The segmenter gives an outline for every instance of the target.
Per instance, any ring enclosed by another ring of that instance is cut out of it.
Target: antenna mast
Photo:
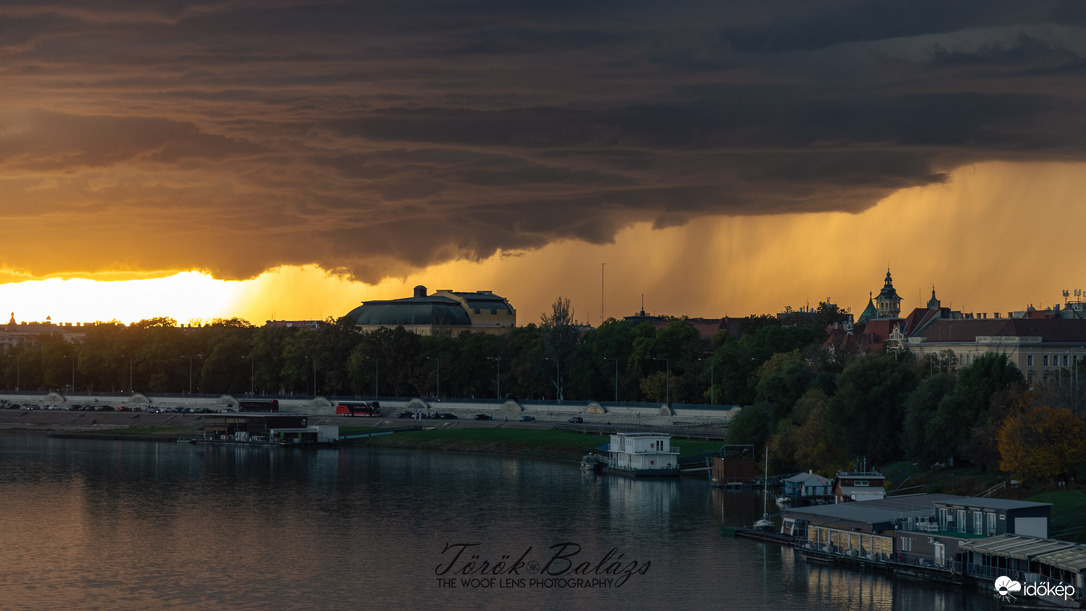
[[[605,270],[606,262],[601,263],[601,324],[606,320],[605,315]]]

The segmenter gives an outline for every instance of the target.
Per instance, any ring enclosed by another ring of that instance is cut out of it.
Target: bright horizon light
[[[201,271],[185,271],[157,278],[129,280],[53,279],[0,284],[0,317],[13,311],[17,322],[86,323],[115,320],[126,324],[156,317],[169,317],[184,325],[237,316],[259,327],[269,320],[336,320],[367,300],[409,298],[417,284],[430,290],[491,291],[510,300],[521,326],[537,321],[558,297],[571,298],[577,320],[598,325],[602,314],[620,319],[643,308],[650,314],[712,318],[772,314],[789,307],[815,306],[826,299],[858,315],[880,289],[888,266],[906,313],[926,303],[934,286],[942,305],[965,312],[1006,312],[1060,304],[1060,292],[1086,286],[1086,263],[1071,255],[1086,217],[1086,178],[1081,165],[991,163],[957,170],[946,183],[902,190],[860,213],[826,213],[739,217],[709,217],[684,226],[657,228],[647,223],[633,224],[604,245],[564,240],[521,253],[500,253],[483,260],[453,260],[371,285],[330,274],[315,266],[284,266],[242,281],[218,280]]]

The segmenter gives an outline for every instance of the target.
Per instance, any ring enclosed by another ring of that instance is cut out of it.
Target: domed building
[[[891,319],[895,319],[899,317],[901,308],[901,299],[893,285],[890,271],[888,268],[884,283],[884,286],[876,300],[876,305],[878,310],[879,318]]]
[[[500,334],[509,332],[516,325],[516,312],[506,299],[489,291],[463,292],[440,290],[429,296],[426,286],[415,286],[413,297],[391,300],[367,301],[347,314],[361,331],[370,331],[382,328],[402,327],[419,335],[432,335],[436,333],[448,333],[454,336],[464,332],[482,332]]]

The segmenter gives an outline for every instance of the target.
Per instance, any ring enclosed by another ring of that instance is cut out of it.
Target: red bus
[[[336,415],[362,416],[375,417],[380,415],[381,411],[379,402],[353,401],[340,401],[336,407]]]

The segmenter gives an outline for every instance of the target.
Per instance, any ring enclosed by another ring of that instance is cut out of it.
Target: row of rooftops
[[[988,509],[1005,511],[1051,507],[1050,503],[1044,503],[985,497],[967,497],[935,493],[927,494],[888,496],[882,499],[863,501],[789,508],[785,514],[797,514],[866,523],[876,526],[905,517],[925,515],[930,515],[940,508],[966,508],[982,510]]]
[[[834,505],[817,505],[787,508],[784,512],[785,518],[850,530],[860,529],[867,532],[897,530],[900,525],[910,520],[933,520],[940,509],[950,511],[963,510],[1036,515],[1047,519],[1051,506],[1048,502],[940,494],[919,494],[914,495],[887,496],[883,498],[851,502],[840,502]]]
[[[1011,558],[1026,561],[1036,562],[1075,573],[1086,571],[1086,546],[1066,541],[1005,533],[992,537],[968,541],[961,546],[961,550],[985,555]]]

